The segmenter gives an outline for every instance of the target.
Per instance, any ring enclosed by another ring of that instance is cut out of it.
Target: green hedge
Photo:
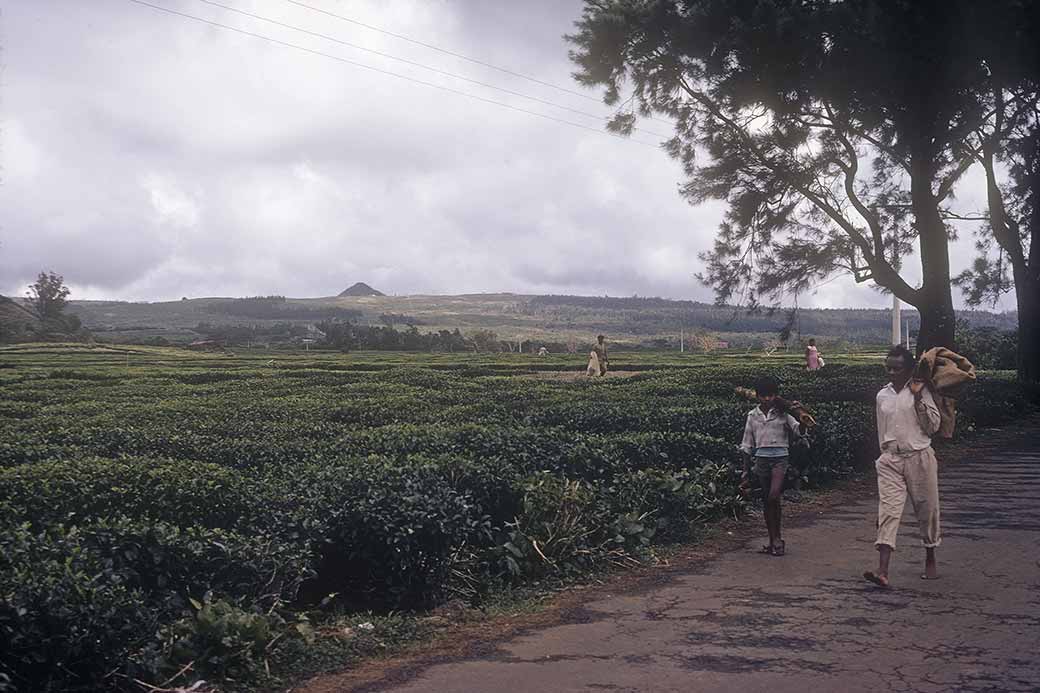
[[[306,551],[264,535],[244,536],[220,530],[184,529],[157,522],[142,522],[121,517],[74,526],[57,525],[37,531],[26,525],[4,527],[0,539],[0,669],[20,691],[95,690],[120,686],[116,673],[131,674],[133,654],[149,643],[162,624],[174,620],[189,609],[189,598],[216,594],[259,609],[294,598],[301,583],[311,575],[311,561]]]

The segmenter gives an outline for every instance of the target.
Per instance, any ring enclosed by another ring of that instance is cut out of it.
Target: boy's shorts
[[[755,460],[754,470],[759,479],[762,488],[764,492],[771,488],[773,469],[780,468],[785,476],[789,465],[789,456],[782,457],[756,457]]]

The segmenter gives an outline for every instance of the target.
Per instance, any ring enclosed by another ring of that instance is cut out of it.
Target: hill
[[[12,341],[26,335],[38,332],[41,327],[41,322],[38,316],[19,302],[5,296],[0,296],[0,339],[7,341]]]
[[[378,297],[382,297],[386,295],[363,282],[358,282],[346,289],[337,296],[341,298],[346,297],[359,297],[363,296]]]
[[[689,301],[634,297],[543,296],[504,294],[385,296],[362,296],[297,299],[274,296],[246,298],[208,298],[152,303],[105,301],[72,301],[68,311],[77,314],[98,339],[133,343],[193,341],[216,325],[254,326],[259,333],[288,325],[298,329],[327,320],[349,321],[361,324],[418,327],[422,332],[460,329],[463,333],[489,329],[505,340],[585,341],[602,332],[613,342],[677,347],[681,329],[687,335],[706,330],[738,347],[756,345],[777,335],[790,320],[793,339],[814,337],[823,344],[843,342],[874,345],[887,343],[890,329],[890,311],[873,309],[802,309],[795,317],[783,312],[749,314],[737,308]],[[1018,325],[1015,313],[960,312],[959,316],[976,326],[1012,330]],[[915,332],[919,321],[916,312],[905,308],[903,316]]]

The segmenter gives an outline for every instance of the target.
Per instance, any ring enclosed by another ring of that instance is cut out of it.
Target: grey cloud
[[[208,27],[123,2],[84,3],[67,0],[42,0],[5,7],[4,179],[0,192],[0,292],[19,294],[41,268],[64,273],[78,297],[142,299],[274,293],[309,297],[336,293],[358,279],[399,294],[495,291],[657,295],[710,301],[711,293],[692,279],[722,217],[719,203],[689,208],[676,193],[680,167],[658,151]],[[562,36],[581,12],[579,0],[512,3],[387,1],[350,3],[310,2],[574,89]],[[277,2],[222,0],[237,6],[584,110],[606,114],[609,108]],[[469,85],[222,12],[192,0],[155,0],[162,4],[421,79],[595,127],[598,122]],[[802,305],[885,305],[886,298],[843,279],[802,300]],[[955,268],[970,261],[969,233],[953,252]]]

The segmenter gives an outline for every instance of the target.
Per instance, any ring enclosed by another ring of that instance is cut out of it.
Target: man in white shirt
[[[940,428],[940,414],[934,399],[921,381],[910,381],[916,362],[909,350],[902,346],[896,346],[889,351],[886,361],[886,369],[891,382],[876,395],[878,435],[881,454],[876,463],[879,497],[878,526],[876,544],[879,557],[878,571],[863,573],[866,579],[882,587],[889,587],[889,562],[895,546],[899,526],[907,496],[911,499],[926,552],[925,571],[921,579],[934,579],[938,578],[935,549],[941,542],[937,470],[937,461],[931,446],[930,436]]]

